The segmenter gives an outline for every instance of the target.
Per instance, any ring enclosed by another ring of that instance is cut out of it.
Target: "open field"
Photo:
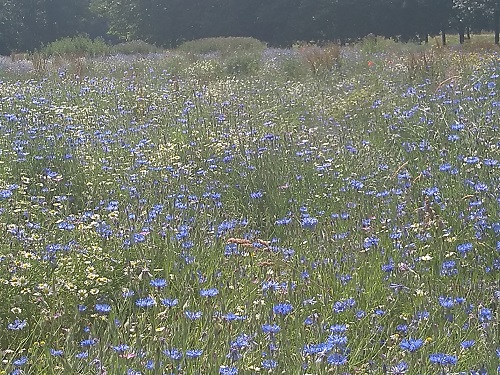
[[[266,49],[263,53],[240,52],[229,56],[172,51],[144,56],[118,56],[32,63],[0,61],[0,262],[0,374],[412,374],[500,374],[500,130],[500,55],[493,51],[471,51],[465,48],[386,50],[367,42],[350,48],[304,46],[293,50]]]

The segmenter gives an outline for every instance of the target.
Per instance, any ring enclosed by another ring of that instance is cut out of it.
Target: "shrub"
[[[107,55],[110,53],[110,47],[102,39],[98,38],[93,40],[84,36],[77,36],[75,37],[71,37],[63,38],[48,44],[41,49],[40,53],[48,57],[58,56],[63,57],[93,57]]]
[[[224,67],[227,74],[232,75],[250,75],[258,73],[260,67],[260,63],[261,55],[259,54],[244,51],[242,52],[238,52],[227,58],[224,62]]]
[[[295,80],[299,80],[311,74],[310,71],[311,71],[307,63],[302,59],[297,56],[286,56],[281,59],[279,66],[284,75],[288,79]]]
[[[205,54],[218,54],[222,56],[225,56],[239,52],[260,53],[266,48],[266,44],[254,38],[246,37],[217,37],[215,38],[205,38],[186,42],[177,47],[178,50],[183,52],[202,55]]]
[[[118,44],[112,47],[112,52],[119,54],[131,55],[136,54],[141,54],[145,55],[148,54],[161,52],[161,49],[153,45],[141,40],[135,40]]]
[[[299,52],[303,59],[308,65],[315,76],[317,74],[329,72],[333,69],[340,67],[341,53],[341,47],[336,44],[330,44],[320,48],[319,46],[307,44],[299,47]]]
[[[364,52],[369,53],[375,53],[377,50],[377,45],[378,39],[376,35],[372,33],[371,33],[367,35],[361,40],[361,47]]]
[[[203,82],[207,82],[219,79],[223,76],[224,72],[224,68],[219,60],[211,58],[207,58],[205,59],[199,59],[189,64],[188,73],[191,76]]]

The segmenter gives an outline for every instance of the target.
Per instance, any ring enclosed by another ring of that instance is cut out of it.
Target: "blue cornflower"
[[[475,156],[468,156],[463,159],[464,162],[468,164],[475,164],[479,162],[480,161],[479,157]]]
[[[239,350],[244,349],[250,347],[252,337],[246,334],[239,334],[241,335],[237,336],[235,340],[230,343],[231,349],[237,349]]]
[[[493,315],[491,310],[487,308],[482,308],[479,313],[479,318],[480,322],[484,323],[492,320],[493,319]]]
[[[173,307],[177,305],[178,305],[178,299],[171,299],[167,298],[165,299],[161,299],[161,303],[165,306],[169,307]]]
[[[153,370],[154,368],[155,363],[154,361],[150,359],[149,361],[148,359],[144,366],[147,370]]]
[[[215,288],[209,288],[211,289],[200,290],[200,296],[205,297],[213,297],[217,295],[218,295],[219,291]]]
[[[457,362],[457,357],[450,355],[442,353],[434,353],[428,356],[431,363],[435,364],[444,365],[455,365]]]
[[[291,304],[287,303],[281,303],[274,305],[273,310],[274,313],[279,315],[283,315],[285,316],[287,315],[293,311],[293,307]]]
[[[25,365],[28,361],[28,357],[27,356],[23,356],[13,361],[12,364],[17,367],[21,367]]]
[[[339,353],[335,353],[330,355],[327,357],[327,362],[332,365],[337,366],[345,365],[347,362],[347,357]]]
[[[262,191],[255,191],[257,192],[252,192],[250,195],[251,198],[254,199],[258,199],[263,197],[263,195]]]
[[[453,298],[440,296],[438,299],[441,306],[445,308],[449,308],[453,307],[455,302]]]
[[[112,200],[114,201],[110,201],[105,209],[108,211],[114,211],[118,210],[119,203],[120,202]]]
[[[111,310],[111,306],[108,304],[103,303],[99,303],[95,305],[95,311],[101,314],[106,314],[110,312]]]
[[[350,298],[350,299],[338,301],[335,302],[333,306],[333,311],[336,313],[341,313],[348,309],[353,307],[356,305],[356,301],[354,299]]]
[[[81,359],[88,358],[89,354],[87,351],[85,351],[75,354],[75,356],[77,359]]]
[[[336,334],[333,334],[329,336],[326,341],[327,344],[336,347],[344,347],[347,345],[348,339],[346,336],[344,336]]]
[[[125,290],[122,294],[123,298],[127,298],[131,297],[135,295],[135,292],[132,290]]]
[[[247,316],[245,316],[237,315],[231,312],[228,313],[222,316],[222,318],[229,322],[234,321],[242,321],[247,319]]]
[[[314,229],[316,226],[318,222],[318,219],[316,218],[307,216],[303,218],[301,224],[303,228],[310,229]]]
[[[286,225],[290,223],[291,223],[292,219],[288,217],[283,217],[285,218],[277,219],[275,222],[275,224],[280,226],[282,225]]]
[[[0,199],[5,199],[10,198],[13,194],[11,190],[0,190]]]
[[[264,333],[268,333],[273,334],[277,333],[281,330],[280,326],[275,324],[273,325],[269,324],[266,324],[261,326],[261,328]]]
[[[463,256],[464,256],[473,249],[473,247],[472,243],[465,243],[457,245],[457,251]]]
[[[489,189],[488,185],[480,182],[479,182],[474,185],[474,187],[475,191],[482,192],[487,192]]]
[[[115,352],[122,353],[128,350],[129,348],[130,347],[126,344],[120,344],[116,346],[111,346],[111,347]]]
[[[347,326],[346,324],[336,324],[331,326],[330,327],[330,331],[333,333],[338,334],[346,332],[348,327]]]
[[[456,267],[456,262],[453,260],[443,261],[440,274],[443,276],[448,276],[455,275],[459,272],[458,271],[455,267]]]
[[[57,350],[53,348],[50,348],[49,351],[51,355],[56,357],[61,356],[64,354],[63,350]]]
[[[162,288],[166,286],[167,285],[167,281],[163,278],[155,278],[157,279],[153,279],[150,281],[150,285],[156,288]]]
[[[461,347],[464,349],[468,349],[472,347],[473,345],[474,347],[475,341],[473,340],[466,340],[461,343]]]
[[[191,320],[196,320],[202,317],[202,312],[201,311],[193,312],[189,311],[185,311],[184,313],[187,318]]]
[[[194,359],[199,357],[203,354],[203,350],[201,349],[189,349],[191,350],[187,350],[185,354],[187,358]]]
[[[99,339],[93,338],[89,339],[82,340],[80,343],[80,346],[85,347],[89,347],[94,345],[97,344],[98,340]]]
[[[385,311],[381,309],[375,309],[374,314],[377,316],[381,316],[385,315]]]
[[[173,349],[166,349],[164,352],[165,355],[170,358],[174,360],[178,360],[182,359],[183,355],[182,351],[176,348],[171,348]]]
[[[62,230],[66,230],[70,231],[74,229],[75,229],[75,225],[69,222],[63,221],[58,224],[58,228]]]
[[[267,360],[263,360],[261,364],[263,368],[268,369],[274,369],[276,366],[277,368],[278,363],[276,360],[270,359],[265,359]]]
[[[373,247],[376,247],[379,243],[380,239],[378,237],[372,236],[364,239],[363,247],[366,249]]]
[[[154,306],[156,303],[154,299],[152,297],[148,296],[148,297],[136,299],[135,303],[137,307],[146,308]]]
[[[236,375],[238,374],[238,370],[236,367],[232,367],[223,365],[221,365],[219,369],[219,374],[222,375]]]
[[[315,321],[313,316],[309,316],[304,319],[304,324],[306,325],[310,325],[314,324]]]
[[[400,348],[407,351],[411,352],[415,352],[417,350],[423,345],[424,341],[420,339],[417,339],[410,338],[403,340],[400,344]]]
[[[396,331],[406,333],[408,329],[408,325],[406,324],[401,324],[396,327]]]
[[[393,375],[404,375],[408,369],[408,364],[405,362],[403,361],[392,367],[390,369],[390,374]]]
[[[8,324],[7,328],[10,330],[15,330],[15,331],[24,329],[25,328],[27,324],[27,320],[19,321],[21,320],[17,319],[13,322]]]
[[[389,273],[393,271],[395,267],[395,265],[391,258],[391,260],[390,259],[389,263],[388,263],[381,266],[382,270],[383,271]]]
[[[359,311],[356,311],[355,316],[357,319],[362,319],[366,315],[365,311],[361,310],[357,310]]]

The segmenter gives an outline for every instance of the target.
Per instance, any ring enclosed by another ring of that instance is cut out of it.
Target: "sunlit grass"
[[[358,47],[342,48],[333,65],[314,70],[294,50],[266,50],[250,71],[228,69],[227,61],[215,57],[195,58],[176,51],[144,57],[112,57],[92,60],[78,73],[69,65],[49,65],[47,70],[6,76],[0,83],[1,102],[0,137],[0,283],[0,351],[4,373],[57,374],[216,374],[301,373],[400,374],[498,372],[500,210],[499,205],[498,56],[492,52],[482,54],[448,50],[426,57],[399,52],[370,52]]]

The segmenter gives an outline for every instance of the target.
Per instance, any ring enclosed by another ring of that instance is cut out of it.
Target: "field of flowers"
[[[318,50],[266,50],[258,60],[225,60],[213,53],[201,57],[174,51],[146,56],[116,56],[64,62],[49,62],[40,69],[27,63],[0,62],[0,374],[385,374],[500,374],[500,53],[458,50],[372,51],[358,46],[344,48],[331,70]]]

